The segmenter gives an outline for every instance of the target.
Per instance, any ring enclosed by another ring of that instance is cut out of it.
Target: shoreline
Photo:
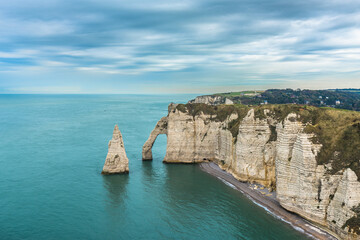
[[[242,182],[238,181],[234,176],[224,170],[222,170],[219,166],[212,162],[204,162],[199,164],[200,168],[204,171],[218,178],[226,184],[235,189],[241,192],[246,196],[250,198],[255,204],[263,208],[275,217],[280,219],[285,222],[289,224],[295,229],[307,235],[312,238],[317,239],[324,239],[337,240],[338,238],[332,235],[321,228],[311,223],[307,220],[300,216],[294,213],[288,211],[281,206],[277,200],[274,193],[266,193],[266,187],[262,192],[259,184],[254,184]]]

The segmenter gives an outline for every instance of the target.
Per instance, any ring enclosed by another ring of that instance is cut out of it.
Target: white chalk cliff
[[[225,104],[230,105],[235,103],[230,99],[222,96],[207,95],[203,95],[205,96],[198,96],[194,99],[189,101],[189,103],[201,103],[211,105],[216,105]]]
[[[216,96],[207,95],[203,96],[199,96],[192,100],[188,102],[193,103],[202,103],[212,105],[216,105],[224,103],[225,99],[223,97],[219,96]]]
[[[168,115],[159,121],[143,148],[143,160],[152,160],[151,148],[158,134],[167,134],[167,144],[166,155],[163,161],[169,163],[194,163],[208,161],[212,161],[235,176],[239,180],[259,183],[276,191],[278,202],[286,209],[296,213],[313,222],[322,226],[343,239],[360,239],[356,233],[344,225],[349,219],[357,216],[353,209],[360,204],[360,184],[355,173],[349,167],[332,175],[326,170],[329,166],[319,165],[315,159],[321,148],[321,144],[316,144],[311,141],[313,134],[305,133],[305,124],[297,120],[296,113],[290,113],[281,121],[275,119],[269,110],[263,110],[264,118],[255,118],[254,109],[250,109],[238,126],[238,131],[235,137],[229,129],[229,125],[239,117],[236,112],[228,115],[224,121],[214,120],[214,116],[208,115],[201,112],[194,115],[187,111],[180,111],[175,104],[170,104]]]
[[[117,125],[115,125],[112,138],[109,142],[108,147],[108,152],[102,172],[102,174],[109,174],[128,173],[129,171],[129,161],[126,154],[123,139],[120,131]]]

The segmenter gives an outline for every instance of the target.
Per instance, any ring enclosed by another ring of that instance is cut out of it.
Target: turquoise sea
[[[171,165],[162,163],[166,148],[166,135],[160,135],[153,148],[154,160],[151,162],[141,162],[142,146],[158,120],[167,114],[167,107],[170,102],[185,102],[195,96],[187,95],[163,95],[159,96],[143,95],[0,95],[0,239],[33,239],[37,240],[62,239],[212,239],[308,239],[305,235],[295,230],[289,225],[274,217],[239,192],[231,188],[215,177],[201,171],[197,165]],[[123,136],[130,165],[130,175],[104,176],[100,174],[105,160],[108,144],[115,124],[119,124]]]

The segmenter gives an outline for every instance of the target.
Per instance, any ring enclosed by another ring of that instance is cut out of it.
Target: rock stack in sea
[[[126,154],[123,139],[120,131],[117,125],[116,124],[113,132],[113,136],[108,145],[108,152],[102,172],[102,174],[111,174],[128,173],[129,171],[129,161]]]

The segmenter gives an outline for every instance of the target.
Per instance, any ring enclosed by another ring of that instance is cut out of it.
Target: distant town
[[[236,92],[220,93],[209,95],[217,99],[216,103],[253,105],[268,104],[297,104],[310,105],[320,107],[330,107],[337,108],[360,111],[360,89],[333,89],[323,90],[279,89],[270,89],[265,91],[246,91]]]

